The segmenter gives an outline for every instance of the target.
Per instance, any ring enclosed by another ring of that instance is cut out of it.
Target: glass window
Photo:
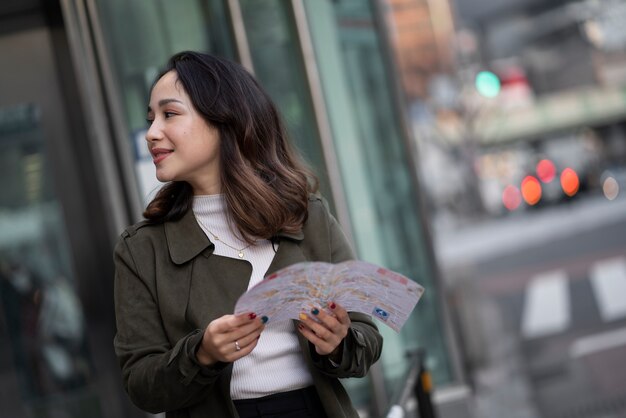
[[[242,0],[240,3],[256,76],[278,106],[286,124],[293,142],[319,177],[321,192],[333,207],[326,167],[310,97],[299,45],[298,38],[290,12],[290,3],[278,0]]]
[[[0,108],[0,142],[4,146],[0,157],[0,177],[3,192],[0,196],[0,305],[0,378],[3,383],[13,381],[11,388],[2,388],[20,397],[25,409],[35,416],[47,415],[49,411],[73,411],[80,415],[98,417],[102,416],[98,402],[93,393],[85,389],[92,383],[93,367],[88,350],[83,309],[77,293],[61,205],[56,195],[51,167],[41,127],[41,110],[32,102]],[[71,400],[76,392],[85,393],[85,402],[81,405]],[[7,398],[5,402],[14,403]]]
[[[145,109],[149,89],[156,73],[171,55],[182,50],[195,50],[211,52],[232,59],[234,55],[226,11],[222,1],[182,0],[171,2],[160,0],[139,0],[130,2],[122,0],[98,1],[104,34],[107,39],[111,61],[115,67],[128,117],[128,123],[131,130],[145,128]]]
[[[374,17],[372,3],[360,0],[322,1],[304,2],[314,43],[329,116],[334,134],[335,148],[340,165],[358,251],[362,259],[386,266],[416,280],[426,288],[426,293],[399,335],[381,325],[385,340],[382,362],[389,389],[405,374],[407,365],[406,350],[419,347],[426,348],[429,365],[438,383],[449,382],[452,377],[439,314],[438,297],[434,282],[432,262],[429,258],[411,173],[414,169],[410,164],[399,128],[391,95],[392,88],[384,63],[384,56]]]
[[[185,50],[205,51],[231,59],[235,59],[234,46],[227,11],[222,0],[178,0],[174,2],[162,0],[138,0],[129,2],[124,0],[100,0],[98,4],[104,34],[121,95],[129,129],[130,145],[135,152],[136,170],[142,196],[146,202],[150,195],[160,184],[155,177],[153,164],[146,150],[144,138],[145,130],[146,106],[150,88],[159,69],[172,54]]]

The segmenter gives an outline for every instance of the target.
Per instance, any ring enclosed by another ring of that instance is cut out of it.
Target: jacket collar
[[[175,221],[169,221],[164,223],[165,235],[171,259],[177,265],[185,263],[202,253],[208,257],[214,251],[214,245],[206,235],[197,222],[191,209],[190,209],[179,219]],[[295,241],[302,241],[305,233],[301,230],[295,233],[289,233],[279,232],[276,237],[283,238]]]

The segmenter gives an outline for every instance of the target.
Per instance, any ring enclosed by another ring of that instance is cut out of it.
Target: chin
[[[159,173],[157,170],[156,176],[157,180],[163,183],[164,183],[177,180],[173,177],[175,176],[168,175],[165,173]]]

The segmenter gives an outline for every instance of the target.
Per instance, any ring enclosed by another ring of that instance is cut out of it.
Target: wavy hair
[[[240,65],[222,58],[197,52],[185,51],[173,55],[154,82],[173,70],[195,108],[207,122],[218,130],[220,139],[220,163],[221,191],[225,197],[229,216],[234,222],[243,238],[250,243],[257,237],[268,239],[280,232],[292,233],[299,231],[306,220],[309,194],[317,192],[318,180],[290,144],[284,125],[276,108],[269,96],[251,75]],[[156,223],[180,219],[192,207],[193,193],[191,186],[183,181],[173,181],[163,186],[147,207],[143,215],[147,220]]]

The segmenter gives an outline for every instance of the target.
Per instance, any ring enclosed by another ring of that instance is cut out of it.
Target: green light
[[[500,91],[501,85],[499,78],[494,73],[487,71],[482,71],[477,74],[475,81],[475,85],[478,92],[482,95],[490,98],[494,97],[498,95]]]

